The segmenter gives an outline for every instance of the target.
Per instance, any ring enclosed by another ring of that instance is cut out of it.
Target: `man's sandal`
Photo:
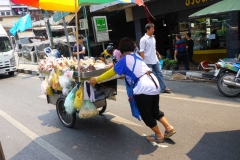
[[[164,140],[164,138],[159,139],[155,134],[151,134],[153,135],[146,136],[147,140],[151,142],[162,143]]]
[[[165,131],[164,137],[165,139],[169,138],[176,133],[175,129],[170,130],[172,131]]]
[[[171,90],[167,88],[166,88],[163,93],[171,93]]]

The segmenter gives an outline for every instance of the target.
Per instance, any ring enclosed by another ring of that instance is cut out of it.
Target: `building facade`
[[[221,1],[222,0],[150,0],[145,2],[149,10],[154,17],[149,16],[150,21],[155,24],[155,35],[157,42],[157,49],[162,55],[166,55],[169,49],[173,55],[173,46],[176,34],[181,34],[183,39],[187,32],[192,32],[192,38],[195,42],[194,51],[194,57],[199,62],[204,60],[216,62],[219,58],[228,57],[234,57],[238,54],[239,38],[238,29],[236,30],[229,29],[228,25],[230,24],[238,28],[239,20],[238,12],[233,12],[213,17],[204,17],[196,19],[189,19],[189,15],[190,15],[204,8]],[[115,26],[117,31],[122,29],[126,29],[126,24],[132,31],[129,36],[138,42],[145,32],[144,26],[149,22],[145,11],[143,7],[130,4],[125,5],[114,3],[109,3],[108,5],[104,5],[91,7],[90,11],[93,13],[99,13],[103,12],[107,15],[121,12],[124,16],[125,24],[120,25],[115,19],[108,21],[110,26]],[[117,34],[113,29],[109,37],[116,42],[120,40],[120,37],[115,38]],[[217,40],[213,40],[212,36],[214,33]],[[127,34],[120,34],[124,36]],[[131,33],[134,32],[134,35]]]

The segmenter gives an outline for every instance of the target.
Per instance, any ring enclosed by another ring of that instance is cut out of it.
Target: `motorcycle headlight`
[[[15,57],[12,57],[10,60],[10,65],[15,66]]]

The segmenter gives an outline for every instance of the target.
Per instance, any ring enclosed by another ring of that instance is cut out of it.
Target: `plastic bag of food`
[[[44,78],[46,79],[42,82],[41,87],[42,93],[44,93],[46,95],[51,95],[49,96],[53,95],[53,93],[52,89],[48,84],[48,82],[49,78],[47,77]]]
[[[88,100],[84,100],[82,104],[82,106],[79,112],[79,117],[83,119],[88,118],[94,117],[95,116],[99,114],[98,110],[96,108],[92,102]]]
[[[65,100],[64,107],[65,105],[65,109],[68,114],[72,114],[74,111],[74,103],[75,95],[77,90],[77,86],[75,86],[68,95]]]
[[[55,75],[55,70],[53,68],[49,76],[48,81],[48,86],[52,86],[52,80],[54,73]]]
[[[56,73],[54,71],[52,78],[52,88],[56,90],[62,90],[62,88],[59,82],[59,76],[61,75],[61,71],[59,70],[57,70]]]
[[[43,82],[42,80],[41,89],[41,90],[43,94],[47,94],[47,91],[46,93],[47,89],[48,83],[47,85],[45,79]]]
[[[79,109],[81,108],[84,97],[84,89],[83,85],[80,85],[80,86],[75,95],[74,104],[74,108]]]

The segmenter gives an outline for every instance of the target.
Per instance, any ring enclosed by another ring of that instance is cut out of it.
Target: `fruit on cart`
[[[75,70],[75,65],[71,65],[69,66],[70,70],[76,71]]]
[[[78,67],[78,61],[75,57],[70,59],[71,58],[62,57],[60,58],[48,57],[45,59],[40,61],[39,65],[38,67],[39,71],[52,71],[52,69],[56,69],[65,70],[69,69],[75,71]],[[79,64],[80,62],[81,69],[80,67],[81,72],[87,72],[96,70],[103,69],[107,67],[105,63],[100,60],[96,60],[92,57],[85,57],[84,59],[80,59]]]

